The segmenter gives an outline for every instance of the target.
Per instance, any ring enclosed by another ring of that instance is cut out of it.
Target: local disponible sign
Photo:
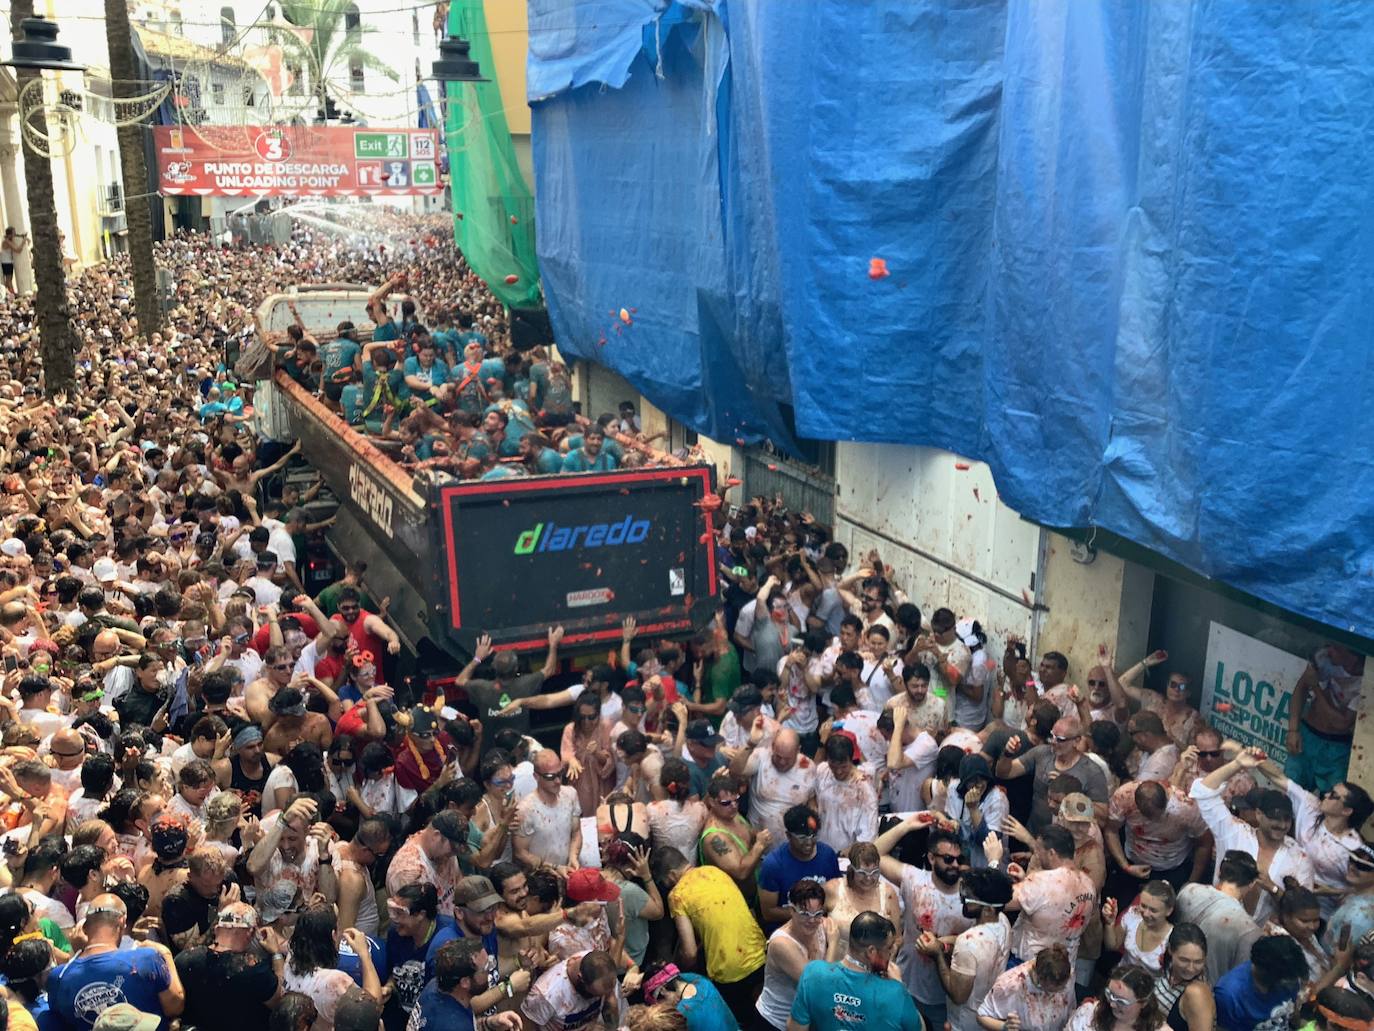
[[[332,196],[437,194],[442,191],[438,168],[438,131],[413,129],[381,130],[345,126],[311,127],[215,127],[187,125],[155,127],[160,194],[169,195],[222,196]]]
[[[1286,740],[1293,687],[1307,667],[1307,660],[1283,651],[1254,638],[1213,622],[1210,627],[1202,696],[1202,715],[1222,734],[1245,745],[1262,748],[1281,765],[1287,759]]]

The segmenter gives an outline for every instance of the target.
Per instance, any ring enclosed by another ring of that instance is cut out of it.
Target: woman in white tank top
[[[826,898],[827,910],[837,929],[830,942],[829,961],[836,962],[847,953],[849,926],[854,917],[865,911],[877,912],[900,927],[901,907],[896,888],[881,877],[879,869],[879,856],[875,845],[870,842],[857,842],[850,849],[848,870],[841,876],[826,883]]]
[[[834,935],[834,924],[825,914],[825,890],[818,881],[802,880],[792,887],[788,896],[791,917],[787,923],[775,930],[769,938],[762,991],[756,1002],[756,1009],[766,1022],[779,1031],[785,1031],[800,977],[807,963],[825,958]]]
[[[665,799],[652,802],[647,806],[651,840],[654,848],[671,847],[682,853],[692,865],[696,865],[697,843],[708,816],[706,808],[702,802],[688,799],[691,791],[690,773],[682,759],[674,757],[664,761],[660,776],[660,783],[667,795]]]

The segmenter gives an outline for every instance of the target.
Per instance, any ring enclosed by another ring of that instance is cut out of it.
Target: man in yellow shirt
[[[700,951],[705,953],[706,973],[742,1026],[750,1026],[756,1019],[755,1001],[762,988],[766,955],[766,939],[733,878],[717,866],[692,867],[679,851],[665,846],[654,851],[650,863],[656,881],[668,889],[668,905],[678,933],[678,964],[683,970],[695,965]]]

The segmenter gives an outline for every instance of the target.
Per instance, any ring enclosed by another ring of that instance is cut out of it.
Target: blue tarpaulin
[[[719,440],[802,437],[934,445],[989,462],[1003,500],[1028,518],[1053,526],[1103,526],[1200,572],[1314,619],[1374,638],[1374,261],[1373,25],[1361,0],[1302,5],[1178,2],[1122,5],[1079,0],[812,0],[806,3],[625,0],[531,0],[528,87],[533,105],[541,275],[560,348],[615,368],[674,417]],[[882,258],[890,275],[870,279],[870,259]]]

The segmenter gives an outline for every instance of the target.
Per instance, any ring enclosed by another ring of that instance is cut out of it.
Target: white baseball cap
[[[115,561],[107,556],[95,561],[92,566],[92,572],[96,580],[102,583],[110,583],[118,580],[118,571]]]

